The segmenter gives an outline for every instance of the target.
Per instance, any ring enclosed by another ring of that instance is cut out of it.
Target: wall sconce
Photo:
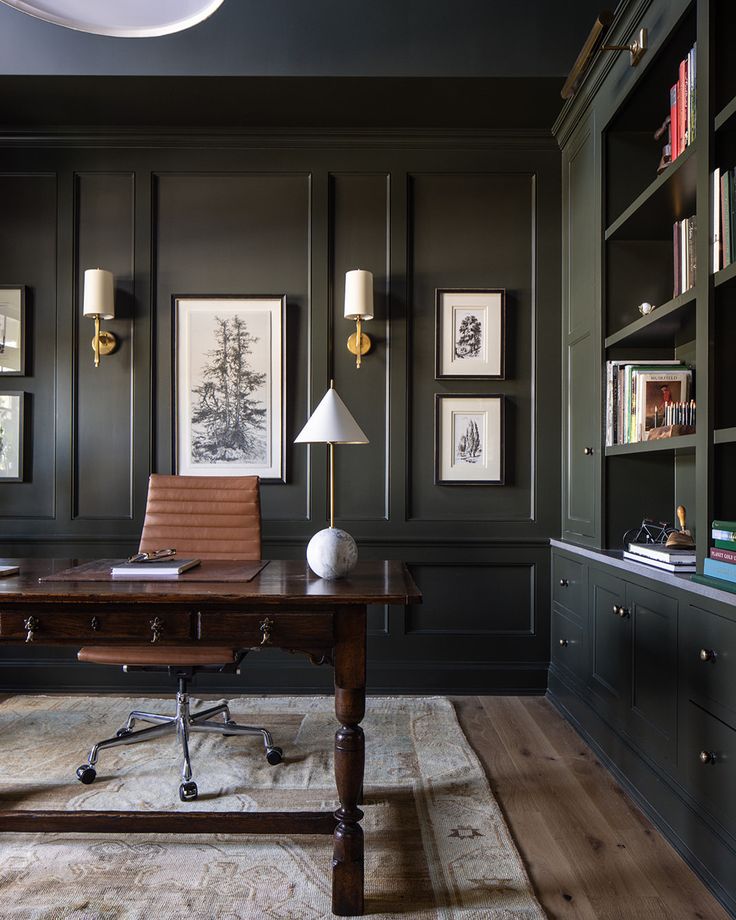
[[[84,274],[84,288],[83,315],[93,317],[95,321],[95,334],[91,344],[95,353],[94,366],[99,367],[100,355],[108,355],[113,352],[117,344],[117,340],[113,333],[100,330],[100,319],[113,319],[115,315],[113,275],[110,271],[99,269],[87,269]]]
[[[373,276],[370,271],[357,269],[346,272],[345,280],[345,290],[344,313],[345,319],[356,321],[356,332],[349,337],[347,344],[348,350],[356,356],[356,368],[361,367],[361,358],[371,349],[371,341],[368,335],[362,332],[361,322],[373,319]]]

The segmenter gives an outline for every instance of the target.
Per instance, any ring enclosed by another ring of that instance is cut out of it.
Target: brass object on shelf
[[[683,549],[696,547],[690,530],[686,529],[686,508],[682,505],[677,506],[677,517],[680,525],[680,529],[670,533],[666,542],[666,547],[682,548]]]

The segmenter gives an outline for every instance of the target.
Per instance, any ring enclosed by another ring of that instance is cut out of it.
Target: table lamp
[[[84,274],[84,286],[83,315],[93,317],[95,321],[95,333],[92,344],[95,354],[94,366],[99,367],[100,355],[109,355],[116,347],[116,337],[110,332],[100,330],[100,319],[113,319],[115,315],[114,296],[114,284],[112,272],[97,268],[86,270]]]
[[[334,388],[334,381],[330,381],[329,389],[297,437],[294,443],[327,443],[329,448],[330,526],[316,533],[311,539],[307,548],[307,561],[313,572],[320,577],[327,579],[337,579],[345,576],[354,568],[358,557],[357,546],[352,536],[345,531],[334,527],[334,444],[367,444],[369,441]]]

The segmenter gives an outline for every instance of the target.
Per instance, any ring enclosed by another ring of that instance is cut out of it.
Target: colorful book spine
[[[718,530],[727,530],[736,532],[736,521],[732,520],[717,519],[713,520],[711,525],[713,529]]]
[[[736,542],[736,531],[723,529],[713,528],[711,532],[711,536],[714,541],[721,541]]]
[[[704,562],[704,574],[710,577],[719,578],[736,584],[736,567],[726,562],[722,562],[718,560],[707,558]]]
[[[673,242],[674,264],[674,272],[673,297],[677,297],[682,293],[681,284],[681,255],[680,251],[681,241],[681,236],[679,222],[675,222],[673,226]]]
[[[680,154],[679,146],[678,111],[677,96],[677,83],[670,88],[670,124],[671,146],[671,160],[674,161]]]
[[[721,183],[720,168],[715,168],[713,175],[713,229],[712,270],[714,273],[720,270],[722,262],[721,245]]]
[[[715,547],[729,551],[736,552],[736,541],[730,541],[726,540],[714,539]]]
[[[687,220],[687,291],[694,286],[696,282],[696,268],[697,264],[696,259],[697,222],[695,215]]]
[[[687,147],[687,63],[684,59],[679,66],[679,76],[677,86],[678,119],[679,139],[679,149],[681,153]]]
[[[729,198],[728,202],[729,210],[730,242],[730,263],[736,262],[736,169],[729,170],[730,177],[729,184]]]
[[[731,262],[731,214],[730,210],[731,190],[731,176],[729,171],[725,171],[721,176],[721,215],[722,225],[721,230],[722,252],[723,256],[722,263],[723,268],[727,267]]]
[[[712,558],[725,563],[736,564],[736,551],[723,549],[714,547],[709,550],[709,556]]]

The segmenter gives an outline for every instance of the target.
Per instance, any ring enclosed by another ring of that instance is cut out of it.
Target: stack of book
[[[690,50],[686,59],[680,62],[678,72],[678,80],[670,89],[670,119],[671,161],[675,161],[678,156],[695,140],[696,132],[696,43]]]
[[[695,427],[695,407],[692,391],[693,369],[676,360],[651,361],[645,364],[633,361],[607,361],[606,429],[606,445],[633,443],[648,439],[651,432],[666,425],[679,424]]]
[[[687,549],[669,548],[662,544],[630,543],[627,551],[623,553],[624,558],[648,565],[674,573],[692,573],[696,571],[696,553],[694,549]]]
[[[736,226],[736,169],[724,170],[716,169],[713,174],[713,201],[714,205],[713,220],[713,272],[718,271],[736,261],[736,234],[734,230]]]
[[[694,286],[696,279],[696,238],[697,230],[696,217],[694,216],[683,220],[675,222],[673,226],[674,276],[673,297],[677,297]]]
[[[736,587],[736,521],[713,520],[711,534],[714,544],[709,551],[709,557],[705,560],[703,573],[706,578],[724,581]]]

